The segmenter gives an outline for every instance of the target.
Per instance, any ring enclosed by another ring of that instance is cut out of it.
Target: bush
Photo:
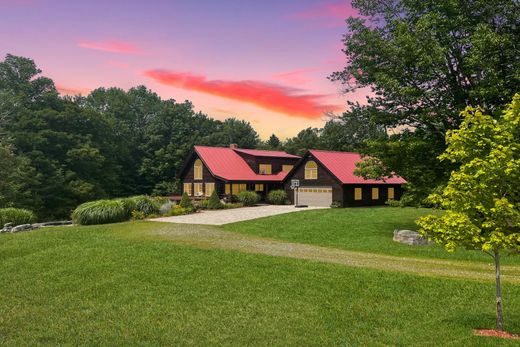
[[[225,209],[231,209],[244,207],[244,204],[239,202],[240,203],[230,203],[222,204],[222,208]]]
[[[195,204],[194,204],[197,209],[208,209],[208,205],[209,201],[208,199],[204,199],[202,200],[196,201]]]
[[[191,200],[186,192],[184,192],[180,201],[179,206],[186,209],[192,209],[194,208],[193,204]]]
[[[332,208],[341,208],[343,206],[342,203],[343,202],[337,201],[333,201],[330,206]]]
[[[393,207],[404,207],[402,204],[401,206],[401,202],[397,200],[395,200],[391,199],[393,200],[388,200],[385,202],[388,206]]]
[[[132,216],[131,218],[134,220],[142,220],[146,218],[146,216],[142,211],[134,210],[133,210],[131,214]]]
[[[145,195],[141,195],[143,196],[137,196],[129,198],[128,199],[133,201],[135,205],[134,209],[132,210],[136,210],[142,212],[146,216],[159,213],[160,205],[157,201],[150,197]]]
[[[3,228],[4,224],[11,223],[15,226],[25,224],[30,224],[35,222],[36,218],[33,212],[29,210],[25,209],[11,208],[4,208],[0,210],[0,228]]]
[[[128,210],[131,205],[130,199],[116,199],[114,200],[100,200],[88,202],[80,205],[73,211],[72,216],[74,223],[84,225],[105,224],[126,221],[130,219],[132,210]]]
[[[273,190],[268,193],[267,198],[267,202],[274,205],[285,205],[287,200],[288,200],[287,193],[283,190]]]
[[[238,200],[246,206],[252,206],[256,204],[260,201],[260,197],[256,192],[250,191],[241,191],[238,196]]]
[[[179,205],[174,205],[168,214],[170,216],[174,216],[190,214],[195,212],[197,211],[193,208],[184,208]]]
[[[163,215],[168,213],[175,204],[175,203],[171,201],[168,199],[166,202],[162,203],[159,209],[159,214]]]
[[[211,195],[208,201],[207,208],[210,209],[214,210],[217,209],[222,209],[223,207],[223,205],[216,190],[214,190]]]

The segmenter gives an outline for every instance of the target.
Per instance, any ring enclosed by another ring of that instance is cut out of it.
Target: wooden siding
[[[343,205],[346,207],[365,206],[369,206],[384,205],[388,198],[388,188],[393,186],[394,190],[394,199],[398,201],[401,197],[403,192],[401,185],[395,184],[347,184],[342,187],[344,192]],[[355,188],[362,188],[362,200],[355,200]],[[379,188],[379,198],[376,200],[372,200],[372,188]]]
[[[315,159],[311,155],[303,160],[286,181],[284,187],[290,201],[294,204],[294,193],[292,189],[290,189],[291,179],[300,179],[300,187],[332,187],[332,200],[342,203],[344,197],[342,185]],[[315,161],[318,165],[318,179],[306,180],[304,175],[305,169],[305,164],[310,160]]]

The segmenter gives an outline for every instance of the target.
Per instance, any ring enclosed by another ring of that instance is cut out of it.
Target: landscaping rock
[[[393,240],[397,242],[406,244],[411,245],[426,245],[430,243],[427,239],[421,236],[418,232],[410,230],[401,230],[396,229],[394,232]]]
[[[56,226],[72,225],[74,221],[68,220],[64,221],[55,221],[38,223],[32,224],[32,226],[37,228],[41,227]]]
[[[17,232],[30,230],[34,229],[32,225],[30,224],[23,224],[11,228],[10,232],[12,233],[16,233]]]

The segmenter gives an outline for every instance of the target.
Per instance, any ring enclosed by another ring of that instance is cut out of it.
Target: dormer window
[[[272,174],[272,165],[270,164],[260,164],[259,167],[259,174],[265,174],[263,175]]]
[[[196,159],[194,163],[194,179],[197,180],[202,180],[203,178],[203,164],[201,160],[200,159]]]
[[[318,178],[318,167],[315,161],[308,161],[305,166],[305,169],[304,178],[308,180],[313,180]]]

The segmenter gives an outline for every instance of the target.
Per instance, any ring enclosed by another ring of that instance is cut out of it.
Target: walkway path
[[[166,238],[176,243],[202,248],[212,248],[239,251],[249,253],[286,257],[351,266],[390,271],[394,271],[429,276],[494,281],[494,269],[492,264],[464,261],[456,261],[402,257],[363,252],[351,251],[325,247],[274,240],[224,231],[212,226],[165,224],[162,228],[158,222],[158,228],[154,229],[153,234]],[[504,282],[520,283],[520,266],[502,266],[503,274],[502,278]]]
[[[314,209],[321,209],[326,207],[318,207],[296,208],[292,205],[262,205],[264,206],[259,206],[220,210],[216,210],[212,211],[206,210],[193,214],[169,217],[163,217],[150,220],[152,221],[189,224],[220,225],[265,217],[282,214]]]

